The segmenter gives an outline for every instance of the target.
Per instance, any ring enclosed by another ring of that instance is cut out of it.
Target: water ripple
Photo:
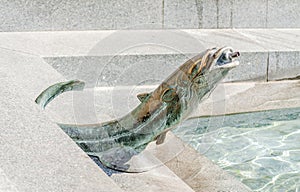
[[[216,163],[225,170],[237,177],[245,184],[255,191],[280,192],[300,192],[300,107],[293,109],[287,109],[235,115],[209,118],[190,119],[187,123],[175,130],[175,134]]]

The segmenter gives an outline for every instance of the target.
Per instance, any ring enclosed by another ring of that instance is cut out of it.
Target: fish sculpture
[[[239,64],[237,58],[241,54],[228,47],[209,49],[195,56],[184,63],[165,80],[153,91],[148,93],[142,93],[137,96],[141,103],[128,114],[115,120],[103,123],[78,125],[74,124],[58,124],[66,134],[70,136],[82,150],[88,154],[99,158],[102,164],[111,169],[128,172],[141,172],[146,170],[142,168],[131,168],[127,162],[132,158],[142,152],[150,142],[155,141],[158,145],[163,143],[167,132],[174,128],[181,122],[188,118],[191,113],[197,107],[204,97],[209,95],[220,81],[225,77],[228,72]],[[41,93],[36,100],[43,108],[60,93],[84,86],[83,82],[76,80],[56,84],[50,87]]]

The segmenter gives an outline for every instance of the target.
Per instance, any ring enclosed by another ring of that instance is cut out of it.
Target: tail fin
[[[48,103],[58,96],[64,92],[74,90],[82,91],[85,85],[86,84],[82,81],[78,80],[71,80],[69,81],[57,83],[49,87],[40,94],[34,101],[44,109]]]

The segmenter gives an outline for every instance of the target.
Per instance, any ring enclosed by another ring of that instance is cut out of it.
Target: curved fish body
[[[238,65],[236,58],[240,55],[227,46],[219,49],[215,48],[207,50],[187,61],[182,65],[165,80],[151,93],[145,93],[138,95],[141,103],[127,115],[116,120],[99,124],[76,125],[64,124],[58,124],[84,151],[93,156],[97,156],[102,163],[108,167],[113,169],[130,172],[137,172],[131,169],[126,163],[134,156],[142,152],[149,143],[155,140],[157,144],[163,143],[167,131],[175,127],[189,116],[192,111],[197,107],[202,99],[212,91],[231,69]]]

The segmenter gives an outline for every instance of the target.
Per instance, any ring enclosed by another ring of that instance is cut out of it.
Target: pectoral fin
[[[142,94],[138,94],[137,97],[142,103],[150,94],[151,93],[140,93]]]
[[[156,140],[156,144],[159,145],[163,143],[166,137],[167,132],[165,132],[161,133],[161,134],[157,136]]]

